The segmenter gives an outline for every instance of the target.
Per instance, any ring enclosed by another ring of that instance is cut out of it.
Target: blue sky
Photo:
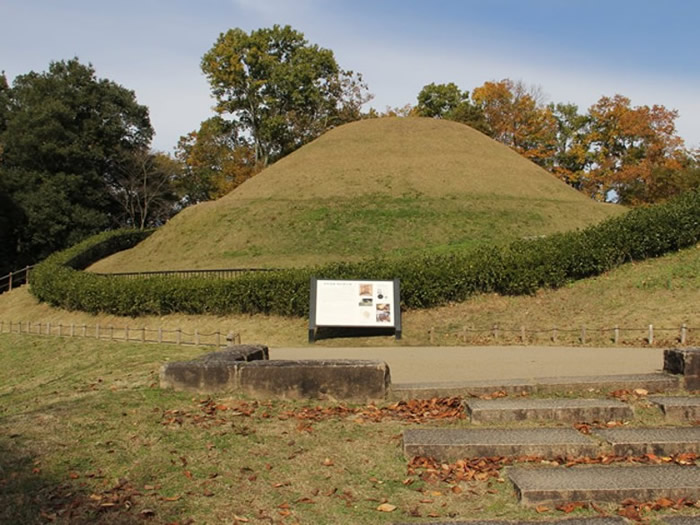
[[[93,63],[99,77],[107,78],[135,91],[139,102],[148,106],[156,133],[153,147],[170,153],[179,137],[197,128],[200,122],[212,115],[209,87],[198,66],[202,55],[211,47],[220,33],[236,26],[247,31],[276,24],[290,24],[311,42],[333,50],[341,67],[362,73],[375,99],[369,104],[377,109],[414,103],[421,88],[431,82],[454,82],[468,91],[488,80],[509,78],[540,87],[550,102],[575,102],[583,112],[603,95],[624,94],[636,105],[660,104],[679,111],[678,130],[689,147],[700,147],[700,30],[700,2],[689,0],[442,0],[199,0],[121,0],[117,2],[94,0],[0,0],[0,70],[4,70],[10,81],[18,74],[46,70],[50,61],[77,57],[84,63]]]

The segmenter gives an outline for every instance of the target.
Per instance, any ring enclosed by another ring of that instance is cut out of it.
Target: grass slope
[[[335,129],[283,159],[221,199],[188,208],[136,248],[115,255],[93,265],[92,270],[106,272],[169,269],[250,267],[255,266],[282,267],[306,265],[338,260],[354,260],[376,255],[464,247],[485,242],[504,242],[518,237],[540,235],[583,227],[625,210],[619,207],[594,202],[503,145],[466,126],[449,121],[413,118],[388,118],[356,122]]]
[[[407,311],[403,315],[403,341],[397,342],[389,337],[330,339],[315,344],[328,346],[425,345],[430,343],[429,330],[434,327],[434,343],[441,345],[463,344],[461,333],[463,326],[487,330],[495,324],[502,327],[500,343],[519,343],[519,326],[545,331],[530,338],[532,343],[549,344],[550,328],[554,326],[573,331],[559,334],[559,344],[577,344],[581,326],[589,327],[588,345],[610,345],[611,332],[597,333],[590,329],[616,326],[636,328],[635,332],[623,332],[622,337],[631,344],[643,344],[648,324],[673,330],[657,332],[655,344],[663,346],[673,344],[679,326],[684,323],[694,329],[689,334],[689,344],[700,344],[700,245],[661,258],[625,265],[613,271],[595,278],[579,281],[557,290],[542,290],[534,296],[504,297],[493,295],[477,296],[464,303],[428,310]],[[65,311],[41,304],[24,287],[0,296],[0,320],[13,322],[52,323],[55,331],[56,324],[99,324],[104,328],[110,325],[117,327],[181,328],[191,333],[197,328],[201,333],[219,331],[240,333],[243,342],[259,342],[275,347],[306,345],[307,320],[268,316],[189,316],[183,314],[133,319]],[[470,344],[493,343],[485,334],[475,334],[468,339]]]

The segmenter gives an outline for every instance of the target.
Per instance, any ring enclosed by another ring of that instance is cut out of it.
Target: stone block
[[[238,370],[243,363],[259,360],[268,360],[268,346],[260,345],[236,345],[221,351],[208,353],[192,360],[168,363],[161,366],[160,375],[160,388],[201,392],[212,392],[232,390],[238,388]]]
[[[270,397],[300,399],[305,398],[323,398],[364,401],[371,400],[384,400],[391,380],[388,364],[378,361],[348,360],[272,360],[250,362],[239,368],[239,385],[241,390],[256,397]]]
[[[664,371],[683,376],[683,387],[688,390],[700,390],[700,348],[689,348],[687,349],[668,349],[664,351]]]

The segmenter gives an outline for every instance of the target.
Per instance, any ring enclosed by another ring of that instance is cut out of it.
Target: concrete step
[[[696,396],[650,396],[649,400],[659,406],[667,419],[681,421],[696,421],[700,420],[700,397]]]
[[[618,503],[628,498],[632,498],[642,501],[652,501],[663,497],[673,499],[685,498],[695,500],[700,499],[700,468],[695,466],[655,465],[653,466],[597,466],[538,468],[516,467],[509,469],[508,475],[515,488],[521,503],[528,505],[538,505],[542,504],[557,505],[562,503],[580,501],[614,502]]]
[[[568,422],[581,422],[629,420],[633,418],[634,412],[630,406],[618,400],[594,399],[540,399],[518,398],[500,398],[491,400],[471,399],[466,402],[468,415],[473,423],[486,423],[510,421],[533,421],[552,420]]]
[[[601,450],[595,441],[572,428],[497,429],[466,428],[458,429],[419,429],[406,429],[403,433],[403,445],[405,455],[410,458],[417,456],[431,457],[441,461],[452,461],[468,457],[491,456],[541,456],[546,459],[561,456],[598,456]]]
[[[621,428],[599,429],[593,430],[593,434],[600,437],[610,444],[613,454],[620,456],[638,456],[646,454],[654,454],[658,456],[666,456],[684,453],[700,454],[700,427],[667,427],[665,428]]]
[[[421,525],[624,525],[628,523],[624,518],[618,517],[592,517],[586,518],[580,517],[578,518],[571,518],[539,520],[506,520],[496,519],[492,520],[486,519],[475,519],[455,521],[433,521],[427,522],[421,521]],[[395,523],[392,525],[411,525],[407,522]],[[697,525],[697,521],[692,524]],[[414,525],[416,522],[410,522]],[[681,525],[680,521],[677,525]],[[686,522],[690,525],[691,522]]]
[[[664,373],[650,374],[595,376],[553,377],[504,380],[500,381],[478,381],[423,383],[402,383],[392,384],[389,396],[395,400],[422,399],[437,397],[447,397],[460,396],[464,397],[477,396],[503,391],[509,394],[531,393],[545,394],[575,392],[630,390],[641,388],[653,393],[675,391],[681,388],[681,376]]]

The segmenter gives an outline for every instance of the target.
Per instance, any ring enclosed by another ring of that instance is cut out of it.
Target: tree
[[[471,102],[468,91],[461,91],[455,83],[444,84],[438,84],[432,83],[423,87],[418,96],[418,103],[414,112],[419,116],[445,119],[460,122],[486,133],[489,131],[482,110]]]
[[[133,92],[109,80],[97,79],[93,67],[83,65],[75,58],[68,61],[52,62],[47,72],[40,73],[32,72],[16,77],[10,89],[0,89],[9,99],[4,129],[0,129],[2,156],[0,167],[0,181],[10,199],[21,211],[21,223],[16,225],[17,243],[14,250],[13,263],[23,265],[45,257],[52,252],[115,224],[118,205],[110,191],[110,183],[126,155],[148,148],[153,132],[146,107],[138,104]]]
[[[539,89],[528,88],[521,82],[514,82],[508,78],[497,82],[486,82],[481,86],[473,90],[472,97],[474,103],[483,113],[490,136],[512,148],[538,164],[545,166],[554,152],[556,143],[556,122],[552,113],[542,102],[543,97]]]
[[[226,194],[259,171],[260,167],[255,161],[254,149],[249,140],[239,132],[235,124],[216,116],[202,122],[198,131],[194,131],[180,138],[176,150],[176,155],[183,167],[183,172],[178,181],[178,187],[185,204],[194,203],[218,198]]]
[[[588,193],[600,200],[606,200],[613,191],[619,203],[632,205],[647,202],[653,202],[667,198],[666,192],[675,185],[656,183],[658,177],[669,179],[669,173],[681,172],[687,158],[682,139],[676,134],[675,123],[678,113],[661,105],[632,107],[630,99],[619,94],[612,97],[603,97],[589,109],[590,129],[586,139],[591,150],[593,162],[588,174]]]
[[[574,104],[552,103],[548,107],[556,123],[556,142],[553,155],[544,166],[563,181],[579,190],[583,190],[586,172],[590,165],[591,157],[589,150],[589,145],[586,138],[590,121],[589,116],[579,114],[578,106]]]
[[[119,226],[128,226],[143,229],[147,227],[160,226],[175,213],[177,204],[179,199],[174,190],[180,170],[180,163],[163,153],[152,153],[146,149],[141,149],[122,159],[111,182],[112,193],[122,208],[122,212],[118,217]]]
[[[217,104],[215,109],[220,114],[230,114],[237,129],[249,133],[253,143],[255,163],[266,165],[312,140],[331,127],[360,118],[360,106],[369,99],[360,75],[340,69],[331,51],[308,43],[303,34],[287,26],[259,29],[248,34],[240,29],[233,29],[221,34],[213,46],[203,57],[201,66],[210,83]]]

